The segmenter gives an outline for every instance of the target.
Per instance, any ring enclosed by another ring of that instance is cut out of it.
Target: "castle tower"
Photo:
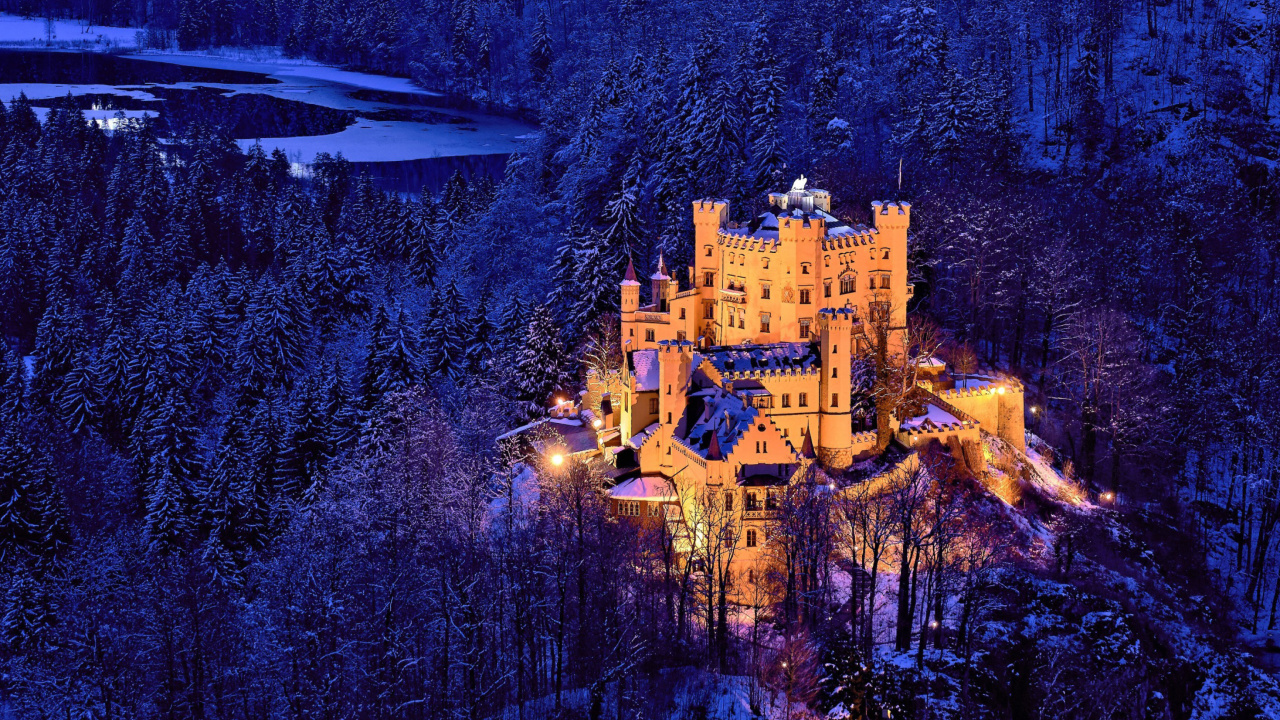
[[[637,279],[633,263],[629,258],[625,275],[620,284],[621,300],[620,304],[621,336],[622,352],[636,349],[635,338],[635,322],[640,303],[640,284]]]
[[[905,333],[906,329],[907,303],[911,296],[908,286],[907,271],[907,233],[910,223],[910,204],[905,202],[886,202],[874,201],[872,205],[872,215],[877,234],[873,275],[889,278],[889,289],[880,287],[873,292],[872,302],[888,303],[890,310],[890,353],[901,352],[906,343]]]
[[[685,410],[687,399],[688,382],[692,371],[693,355],[693,343],[686,341],[659,341],[657,350],[659,365],[660,384],[659,389],[659,415],[658,419],[661,429],[662,457],[659,463],[666,469],[673,461],[670,452],[670,445],[673,433]]]
[[[697,335],[705,336],[711,345],[723,341],[716,337],[714,320],[708,319],[706,306],[717,301],[717,288],[723,287],[722,254],[719,239],[719,231],[726,226],[730,204],[724,200],[705,199],[693,201],[693,220],[695,228],[695,238],[689,288],[697,290],[698,306],[693,309],[694,317],[698,318]]]
[[[849,309],[827,309],[820,310],[817,320],[820,350],[822,354],[820,389],[818,446],[817,454],[823,465],[842,469],[850,464],[852,440],[851,409],[851,346],[855,312]]]
[[[651,292],[654,309],[658,312],[670,312],[671,279],[667,271],[662,253],[660,252],[656,271],[651,277]]]

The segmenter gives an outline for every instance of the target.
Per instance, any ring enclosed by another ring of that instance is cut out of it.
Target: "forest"
[[[176,138],[143,121],[105,132],[68,103],[40,118],[25,97],[2,99],[0,151],[0,716],[21,718],[536,717],[715,717],[716,693],[689,690],[690,679],[741,678],[752,714],[784,696],[788,715],[998,718],[1250,718],[1280,713],[1280,689],[1253,661],[1276,631],[1280,595],[1280,413],[1273,394],[1280,379],[1280,137],[1269,111],[1280,81],[1280,8],[1265,0],[839,1],[819,6],[665,0],[527,3],[522,0],[149,1],[2,0],[3,12],[137,27],[150,48],[195,51],[224,46],[278,46],[284,54],[410,78],[458,103],[535,119],[540,131],[499,177],[463,179],[410,196],[382,193],[337,153],[319,155],[302,179],[279,152],[247,151],[190,117]],[[1034,444],[1077,492],[1099,500],[1090,513],[1032,486],[1007,503],[932,456],[929,473],[895,477],[892,492],[826,503],[797,490],[784,500],[776,529],[782,600],[726,613],[711,575],[673,561],[671,538],[630,532],[607,513],[598,469],[574,464],[548,483],[549,469],[495,439],[542,414],[554,395],[580,389],[584,362],[616,323],[619,280],[629,258],[647,273],[660,252],[677,269],[691,258],[691,200],[724,196],[742,221],[801,173],[832,193],[834,215],[865,224],[871,199],[910,200],[914,312],[944,329],[946,358],[1018,375],[1027,385]],[[867,574],[913,563],[921,572],[880,579],[870,603],[847,602],[860,574],[827,562],[845,550]]]

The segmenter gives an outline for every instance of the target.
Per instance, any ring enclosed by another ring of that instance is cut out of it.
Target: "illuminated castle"
[[[852,382],[854,360],[885,336],[890,355],[906,348],[906,305],[914,289],[907,281],[907,237],[911,208],[907,203],[873,202],[874,227],[850,226],[831,215],[829,193],[806,189],[802,177],[788,193],[770,194],[771,208],[748,224],[729,222],[726,200],[700,200],[693,203],[696,242],[690,289],[680,290],[661,258],[650,280],[652,304],[640,306],[640,284],[631,265],[621,283],[621,338],[624,366],[606,378],[592,377],[582,403],[561,403],[552,415],[565,444],[557,453],[602,456],[616,481],[610,493],[619,516],[661,519],[689,528],[709,490],[722,506],[738,514],[736,565],[749,570],[760,560],[777,493],[815,466],[838,486],[846,468],[877,453],[877,436],[850,412],[857,399]],[[973,375],[956,382],[939,361],[928,359],[920,369],[914,409],[890,423],[901,456],[926,443],[938,442],[978,475],[987,471],[980,434],[984,430],[1023,450],[1023,386],[1013,379]]]

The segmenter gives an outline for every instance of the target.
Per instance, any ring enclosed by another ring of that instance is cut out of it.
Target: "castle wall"
[[[984,388],[976,389],[957,389],[938,391],[935,394],[961,411],[971,416],[980,423],[982,430],[999,437],[1020,450],[1025,451],[1024,389],[1021,384],[1012,380],[1002,379]]]

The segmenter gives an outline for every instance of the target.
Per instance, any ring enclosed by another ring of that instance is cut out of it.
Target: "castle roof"
[[[760,345],[742,346],[724,346],[711,348],[701,353],[723,375],[745,372],[776,370],[780,371],[807,370],[821,367],[821,354],[814,344],[806,342],[792,342]]]
[[[660,251],[658,262],[657,269],[653,275],[651,275],[651,280],[670,280],[665,264],[662,253]]]
[[[720,459],[731,453],[741,436],[752,426],[759,414],[758,410],[745,404],[742,399],[717,386],[712,386],[689,395],[685,411],[677,428],[676,437],[696,453],[707,459]]]
[[[622,285],[630,285],[634,286],[639,285],[632,260],[629,258],[625,276]]]

